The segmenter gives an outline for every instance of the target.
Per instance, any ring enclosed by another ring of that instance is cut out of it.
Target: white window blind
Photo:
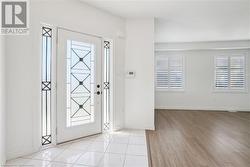
[[[156,89],[160,90],[163,89],[170,89],[174,90],[175,89],[183,89],[183,81],[184,83],[183,74],[183,57],[181,56],[174,56],[158,55],[156,58]]]
[[[233,90],[244,90],[246,85],[245,82],[246,78],[245,69],[245,56],[216,56],[215,59],[215,87],[216,89]]]

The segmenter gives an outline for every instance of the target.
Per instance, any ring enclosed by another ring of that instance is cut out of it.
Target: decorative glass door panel
[[[95,75],[94,70],[95,66],[94,61],[95,47],[91,44],[68,40],[67,43],[67,127],[74,126],[94,122],[94,97]]]

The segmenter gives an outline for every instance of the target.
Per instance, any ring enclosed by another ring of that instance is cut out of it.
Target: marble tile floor
[[[36,153],[8,161],[5,166],[12,167],[148,167],[148,161],[146,141],[145,130],[128,130],[124,130],[96,135],[60,145],[48,148]]]

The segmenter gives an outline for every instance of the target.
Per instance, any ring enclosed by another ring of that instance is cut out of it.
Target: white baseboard
[[[228,110],[228,112],[233,112],[231,113],[235,112],[239,112],[236,110]]]
[[[165,107],[161,106],[159,107],[155,107],[155,109],[160,109],[164,110],[162,109],[171,110],[180,110],[187,111],[191,110],[204,111],[221,111],[236,112],[250,112],[250,109],[234,109],[218,108],[208,108],[196,107],[190,108],[192,107]]]

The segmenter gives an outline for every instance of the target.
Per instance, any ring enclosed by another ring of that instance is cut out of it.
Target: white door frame
[[[108,38],[104,38],[100,36],[85,33],[58,26],[47,25],[52,29],[53,36],[52,39],[52,68],[51,79],[52,77],[51,84],[51,122],[52,141],[51,145],[57,145],[57,106],[57,79],[56,81],[57,75],[57,56],[58,50],[57,52],[58,36],[58,29],[62,29],[86,35],[88,35],[101,38],[102,40],[102,46],[101,53],[102,51],[102,56],[103,58],[104,53],[104,49],[103,44],[104,40],[106,40],[110,41],[111,45],[110,52],[110,123],[110,127],[111,131],[112,131],[114,123],[114,115],[113,108],[114,104],[113,104],[114,84],[114,55],[114,46],[113,40]],[[102,133],[103,131],[103,104],[102,106]],[[41,138],[41,134],[38,140],[40,144]],[[102,67],[103,69],[103,63],[104,63],[102,58]],[[40,115],[39,122],[41,121],[41,117]],[[39,127],[39,131],[41,131],[41,127]],[[102,82],[103,80],[103,74],[102,76]],[[48,24],[44,24],[42,25],[46,25]],[[41,144],[40,146],[43,148]],[[48,146],[43,146],[46,147]]]

